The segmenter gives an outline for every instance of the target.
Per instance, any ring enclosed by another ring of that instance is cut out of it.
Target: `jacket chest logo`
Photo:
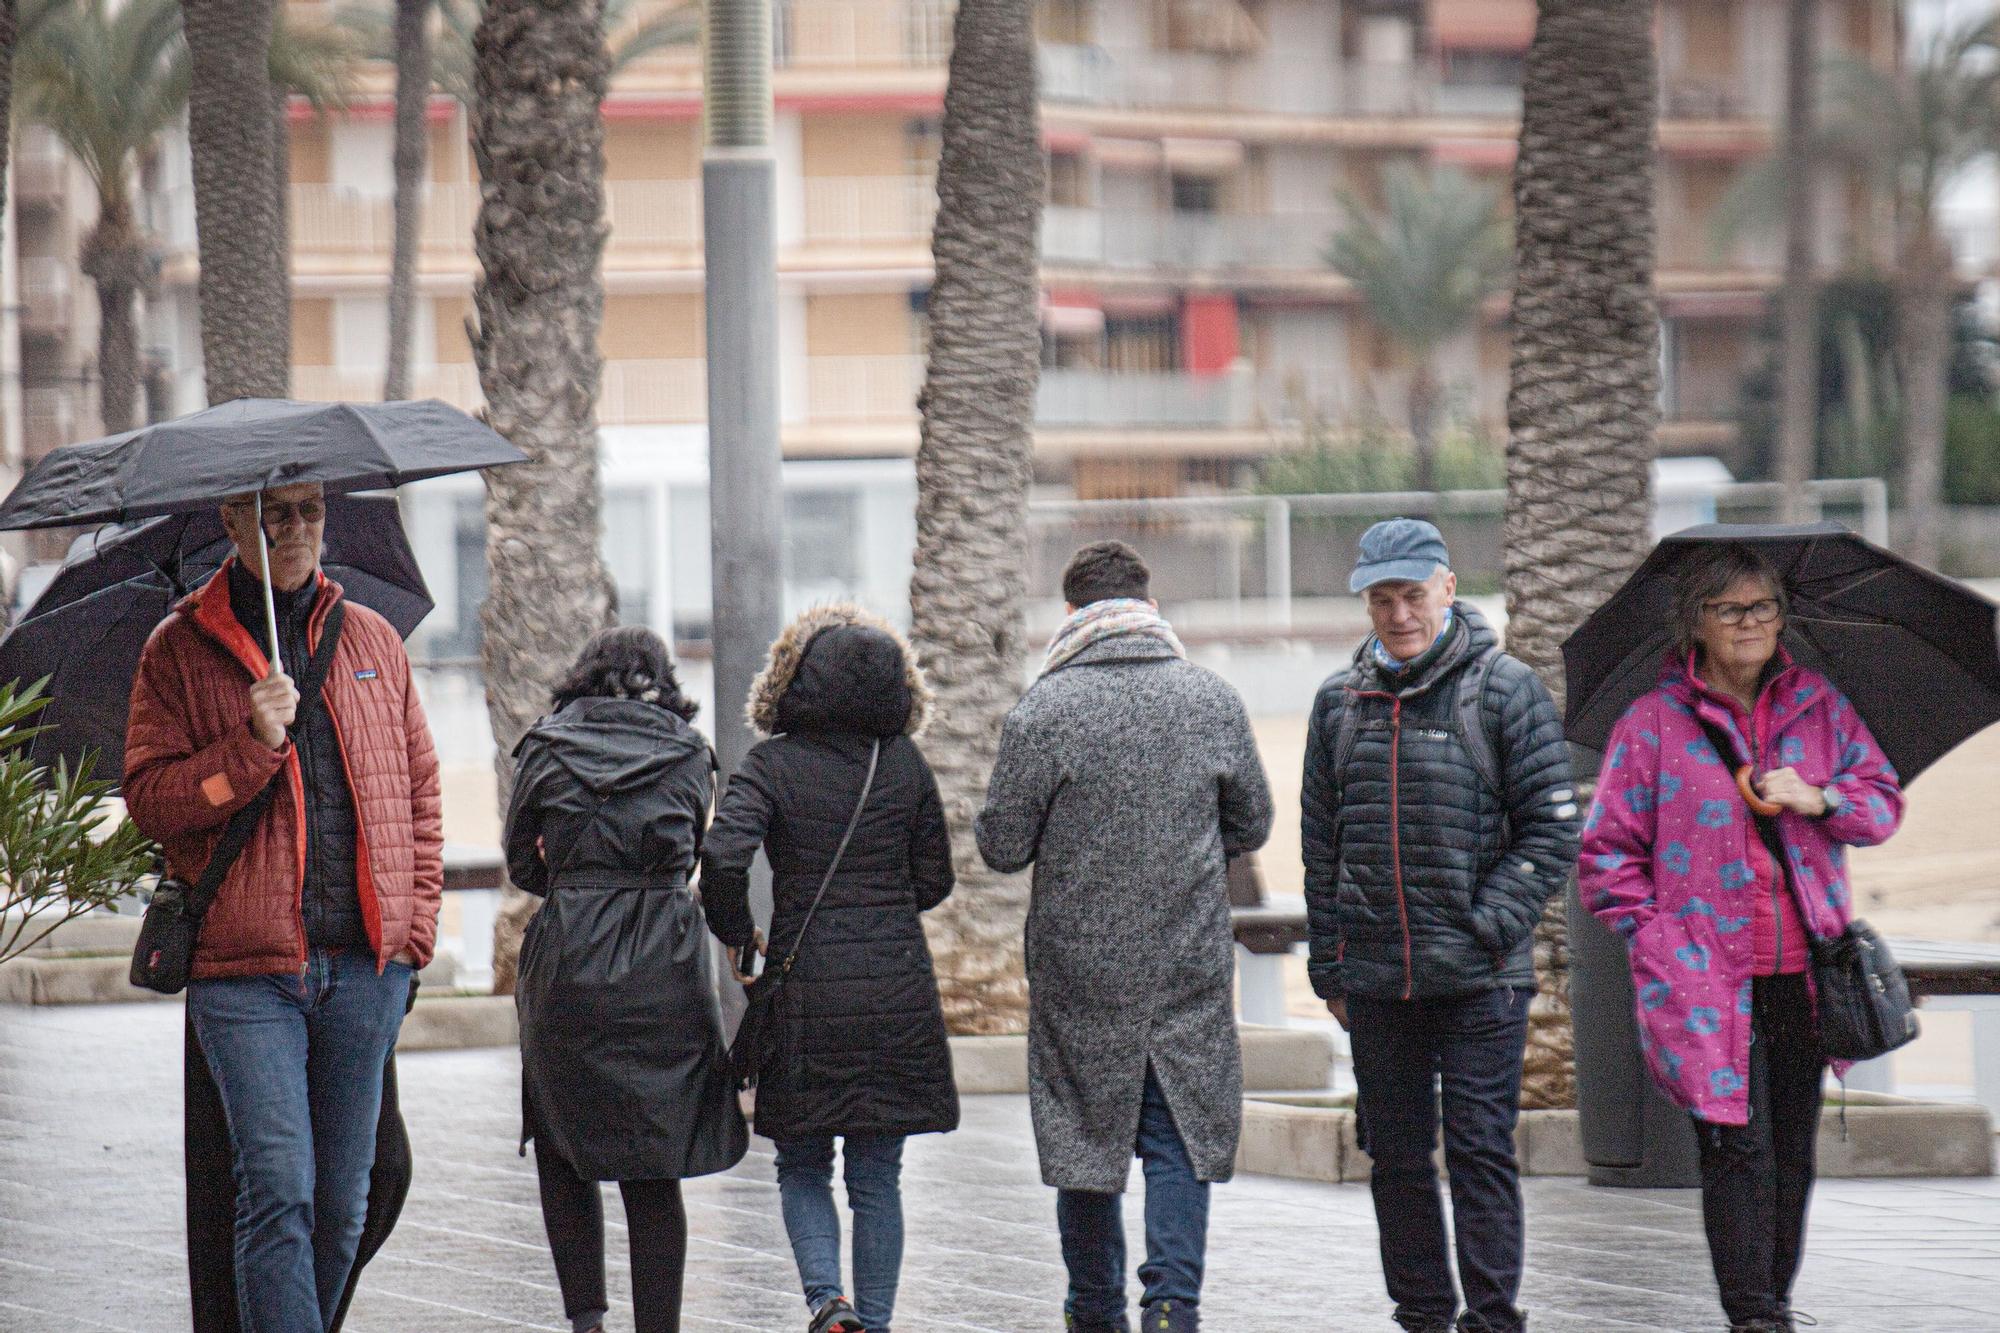
[[[353,678],[357,681],[368,681],[376,679],[379,674],[376,668],[364,668],[353,671]]]

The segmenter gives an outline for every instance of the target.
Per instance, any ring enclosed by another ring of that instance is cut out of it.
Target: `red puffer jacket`
[[[300,906],[305,854],[301,768],[290,742],[275,752],[256,740],[248,727],[250,686],[269,672],[265,652],[230,609],[227,566],[157,626],[143,652],[131,700],[125,755],[124,794],[130,814],[141,829],[163,845],[172,872],[191,882],[201,874],[227,820],[282,769],[285,785],[226,877],[201,931],[193,972],[196,979],[295,973],[305,964],[305,936]],[[350,602],[322,696],[334,722],[357,813],[357,896],[379,967],[407,947],[423,965],[433,956],[442,880],[441,805],[437,759],[402,643],[394,628],[376,613]],[[319,574],[323,588],[307,633],[316,646],[328,610],[342,596],[339,585]]]

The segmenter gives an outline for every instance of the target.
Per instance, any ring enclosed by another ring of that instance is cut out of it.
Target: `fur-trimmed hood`
[[[907,642],[888,622],[850,602],[813,606],[794,619],[772,644],[766,665],[753,682],[745,712],[751,727],[763,737],[796,730],[837,731],[870,735],[919,734],[929,719],[933,695]]]

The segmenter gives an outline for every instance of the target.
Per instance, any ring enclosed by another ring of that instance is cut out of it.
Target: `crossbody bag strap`
[[[867,771],[861,794],[832,859],[829,864],[813,901],[789,952],[780,967],[778,975],[782,978],[788,976],[796,961],[813,920],[843,857],[869,798],[877,768],[881,746],[880,739],[872,742]]]
[[[227,822],[205,870],[191,892],[187,908],[194,919],[201,920],[213,903],[230,868],[239,857],[256,825],[275,799],[283,767]],[[344,617],[344,604],[337,601],[329,611],[318,642],[299,685],[299,700],[289,733],[295,736],[319,701],[339,640]]]
[[[1776,817],[1760,814],[1744,801],[1744,808],[1773,863],[1774,870],[1793,897],[1809,939],[1817,939],[1812,930],[1812,919],[1793,874]],[[1722,728],[1696,711],[1694,715],[1728,773],[1735,773],[1734,743]]]

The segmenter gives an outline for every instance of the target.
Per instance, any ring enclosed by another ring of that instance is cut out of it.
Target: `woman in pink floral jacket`
[[[1885,841],[1899,825],[1904,803],[1895,772],[1851,704],[1823,675],[1793,662],[1779,645],[1786,601],[1779,577],[1753,548],[1730,543],[1691,561],[1680,580],[1673,613],[1676,644],[1656,688],[1629,708],[1612,734],[1581,850],[1581,892],[1591,911],[1628,938],[1642,1045],[1652,1073],[1668,1097],[1694,1115],[1700,1132],[1705,1224],[1722,1301],[1734,1331],[1768,1333],[1793,1328],[1788,1295],[1802,1255],[1824,1069],[1808,972],[1808,939],[1838,936],[1852,915],[1844,850]],[[1775,838],[1760,835],[1743,783],[1775,817]]]

